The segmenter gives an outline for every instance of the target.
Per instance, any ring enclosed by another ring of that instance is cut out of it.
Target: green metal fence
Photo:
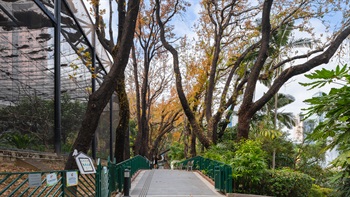
[[[130,169],[132,177],[139,169],[150,169],[150,162],[145,158],[141,156],[135,156],[135,157],[117,164],[114,162],[108,162],[108,166],[103,166],[99,161],[96,168],[96,174],[88,174],[84,175],[75,170],[65,171],[67,170],[59,171],[31,172],[12,172],[0,173],[0,196],[13,197],[27,197],[31,196],[46,197],[64,197],[62,196],[71,197],[78,196],[91,197],[89,196],[103,197],[110,196],[111,193],[117,191],[122,191],[124,180],[124,169]],[[69,186],[68,181],[70,175],[76,173],[78,178],[78,184],[74,186]],[[48,184],[48,178],[51,176],[57,176],[57,182]]]
[[[109,183],[110,187],[109,187],[111,191],[116,191],[118,188],[118,191],[122,191],[122,189],[124,185],[124,173],[125,169],[129,169],[130,171],[130,176],[132,177],[138,170],[143,169],[150,169],[150,161],[144,157],[138,155],[130,159],[124,161],[120,163],[110,162],[108,163],[108,167],[111,171],[110,172],[110,177],[114,177],[115,178],[110,178],[111,182]]]
[[[16,197],[39,196],[95,196],[96,191],[95,184],[95,174],[83,175],[78,176],[78,186],[67,186],[67,174],[74,173],[79,173],[76,171],[47,171],[45,172],[26,172],[4,173],[0,173],[0,196]],[[50,186],[47,179],[51,176],[57,176],[57,182]]]
[[[193,162],[193,164],[192,168],[197,170],[201,170],[203,172],[215,182],[215,188],[220,191],[226,193],[232,193],[233,189],[232,171],[232,167],[224,163],[209,159],[201,157],[202,156],[197,156],[180,162],[181,165],[185,167],[190,163],[188,162]]]

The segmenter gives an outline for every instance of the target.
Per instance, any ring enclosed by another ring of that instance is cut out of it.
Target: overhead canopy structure
[[[16,106],[21,100],[35,97],[41,99],[54,101],[54,127],[52,132],[55,133],[55,151],[60,153],[61,119],[61,100],[62,95],[67,95],[71,100],[87,101],[89,95],[97,88],[112,65],[112,60],[110,55],[102,46],[98,40],[93,26],[93,22],[82,0],[0,0],[0,109],[9,106]],[[112,127],[109,121],[104,124]],[[112,114],[112,108],[107,108]],[[112,116],[106,114],[108,118]]]
[[[55,76],[54,71],[55,66],[54,53],[54,48],[61,43],[60,60],[60,77],[61,81],[60,88],[61,93],[68,93],[72,99],[86,99],[92,88],[92,73],[96,72],[97,79],[102,79],[112,62],[109,55],[95,38],[95,34],[93,30],[92,22],[82,1],[62,1],[61,8],[61,38],[60,43],[55,43],[54,36],[55,31],[54,2],[50,1],[16,0],[12,1],[7,1],[1,0],[0,5],[0,87],[0,104],[6,105],[15,103],[24,96],[31,94],[47,99],[52,99],[54,92],[54,81]],[[94,54],[96,57],[95,65],[93,65]]]

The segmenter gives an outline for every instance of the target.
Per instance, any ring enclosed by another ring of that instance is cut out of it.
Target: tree
[[[98,89],[90,95],[82,125],[79,131],[78,136],[73,146],[73,148],[83,152],[87,152],[90,146],[96,129],[98,125],[99,118],[104,108],[109,101],[117,85],[121,83],[124,79],[124,74],[125,68],[128,62],[130,50],[132,46],[138,12],[139,10],[139,0],[132,1],[128,1],[126,6],[126,0],[118,0],[118,16],[119,24],[117,43],[115,46],[113,42],[110,42],[110,48],[112,48],[113,65],[109,73],[105,76],[104,80]],[[72,154],[70,154],[66,164],[65,169],[74,169],[75,163]],[[98,1],[96,5],[98,5]]]
[[[278,112],[278,110],[295,101],[295,99],[293,96],[280,93],[277,93],[277,97],[276,97],[270,98],[272,99],[263,106],[255,115],[252,120],[252,124],[258,125],[256,124],[262,123],[270,126],[270,129],[282,129],[283,127],[287,127],[288,129],[292,129],[295,123],[294,116],[292,113],[288,112]],[[276,124],[274,118],[276,117],[277,118],[277,122]],[[276,102],[276,98],[277,98],[277,102]],[[277,107],[275,104],[277,103]]]
[[[139,131],[136,140],[135,153],[145,156],[148,156],[150,139],[149,138],[150,133],[149,123],[152,111],[150,111],[151,107],[155,101],[164,91],[168,86],[171,80],[171,75],[166,72],[157,72],[160,71],[165,71],[166,66],[165,61],[166,57],[162,53],[163,51],[159,37],[159,28],[156,24],[154,13],[155,12],[153,0],[151,1],[149,6],[142,2],[140,13],[137,21],[136,32],[136,41],[134,47],[140,49],[138,57],[136,57],[136,53],[134,53],[133,61],[135,85],[136,97],[137,95],[136,102],[139,107],[137,115]],[[142,74],[141,80],[137,79],[139,78],[137,67],[140,61],[142,70],[141,74]]]
[[[270,16],[272,1],[270,2],[265,2],[262,15],[262,28],[261,30],[262,34],[261,45],[259,51],[259,55],[253,67],[250,72],[247,82],[245,91],[243,95],[243,100],[238,113],[238,136],[246,138],[248,137],[249,129],[249,123],[254,114],[265,105],[282,86],[285,82],[294,76],[304,73],[322,64],[327,63],[334,54],[342,42],[350,33],[350,26],[346,25],[343,31],[340,32],[329,45],[324,52],[308,60],[304,63],[287,68],[281,72],[279,76],[274,81],[268,91],[260,98],[253,102],[253,96],[256,86],[257,81],[259,78],[262,68],[268,57],[268,53],[271,29]],[[285,59],[278,64],[273,68],[277,68],[291,60],[289,59]],[[302,58],[299,56],[294,56],[295,59]],[[303,7],[303,4],[299,5]]]
[[[168,105],[163,105],[164,107],[161,112],[157,112],[159,113],[159,120],[157,121],[153,120],[150,126],[152,132],[150,132],[155,134],[150,136],[152,142],[150,147],[149,156],[156,155],[158,155],[161,151],[160,147],[161,139],[162,141],[164,135],[171,132],[171,131],[175,130],[178,125],[178,123],[176,126],[176,121],[180,118],[181,114],[177,107],[177,111],[167,110],[169,107],[170,102]]]
[[[255,7],[240,2],[212,1],[203,1],[204,8],[208,10],[205,15],[209,20],[203,20],[207,24],[213,23],[213,28],[206,26],[199,28],[208,42],[201,45],[209,45],[212,40],[219,49],[211,48],[203,52],[212,60],[209,77],[206,88],[206,119],[209,137],[205,133],[196,119],[195,115],[191,109],[188,99],[184,93],[178,51],[163,35],[162,41],[163,45],[172,55],[178,95],[185,113],[193,129],[201,143],[206,147],[216,142],[217,125],[225,113],[232,113],[240,98],[241,102],[238,112],[238,138],[248,138],[251,121],[255,113],[261,109],[278,91],[282,86],[286,82],[291,78],[306,72],[322,64],[327,63],[337,50],[342,42],[350,34],[349,19],[344,16],[341,26],[338,31],[331,35],[326,42],[320,44],[303,54],[291,53],[291,46],[275,47],[271,45],[274,41],[273,35],[277,32],[282,32],[287,26],[292,31],[297,32],[301,31],[315,35],[312,31],[312,27],[307,25],[311,19],[319,19],[337,10],[342,1],[330,2],[321,5],[312,1],[307,1],[284,3],[280,1],[266,1],[262,4]],[[264,95],[259,98],[254,98],[258,81],[270,79],[275,74],[270,86]],[[211,37],[210,35],[220,35],[219,25],[230,24],[236,24],[235,26],[231,26],[225,31],[221,29],[228,38],[223,40]],[[272,65],[267,63],[272,57],[274,47],[278,53],[285,55]],[[162,29],[165,25],[161,22],[167,20],[159,17],[158,23]],[[254,16],[261,16],[261,21],[253,22]],[[218,60],[213,52],[219,50],[219,56]],[[303,60],[303,63],[295,65],[295,60]],[[157,1],[158,9],[162,6],[161,2]],[[222,18],[230,15],[233,12],[232,18]],[[211,116],[212,109],[218,110]],[[212,95],[221,95],[217,97],[210,98]],[[311,7],[318,7],[321,9],[311,9]],[[238,39],[232,40],[238,34]],[[277,10],[286,10],[281,13]],[[215,106],[209,103],[218,103]],[[308,58],[313,54],[314,58]],[[206,40],[202,39],[201,44]],[[220,51],[227,47],[227,50]]]
[[[272,165],[272,169],[275,169],[275,166],[287,166],[294,167],[294,159],[292,153],[293,149],[290,145],[292,144],[286,140],[286,134],[281,130],[285,127],[292,130],[294,123],[294,117],[292,113],[284,112],[278,112],[278,108],[279,109],[291,103],[295,100],[291,95],[287,95],[279,93],[277,93],[263,108],[256,113],[252,119],[251,123],[252,131],[250,136],[253,136],[253,138],[259,139],[263,142],[264,148],[269,154],[268,160],[272,162],[268,162]],[[276,156],[278,161],[276,162]],[[275,100],[277,97],[278,101]]]
[[[168,72],[168,66],[163,62],[167,62],[167,57],[160,54],[155,54],[156,56],[152,60],[152,64],[147,65],[147,79],[148,77],[146,88],[145,102],[146,117],[147,133],[141,132],[140,124],[138,124],[138,130],[133,148],[135,153],[146,156],[150,158],[162,151],[162,146],[166,141],[164,137],[178,127],[180,123],[178,120],[182,116],[181,109],[177,102],[176,96],[173,94],[169,94],[169,88],[171,92],[171,86],[173,79],[172,74]],[[141,105],[139,77],[141,72],[143,84],[146,76],[144,75],[145,69],[145,65],[139,67],[139,62],[142,63],[144,58],[136,58],[136,51],[133,51],[133,67],[129,67],[133,74],[133,76],[129,75],[129,84],[128,89],[131,106],[132,118],[135,118],[135,121],[141,121],[141,113],[142,109]]]
[[[326,149],[330,150],[335,149],[339,150],[339,155],[335,161],[333,161],[333,166],[338,166],[342,168],[337,177],[339,185],[338,186],[339,196],[348,196],[350,192],[349,187],[350,180],[349,175],[350,164],[349,159],[350,151],[349,147],[350,137],[349,127],[350,115],[349,105],[350,101],[350,71],[349,66],[345,65],[341,67],[337,66],[334,70],[321,69],[305,76],[313,81],[309,83],[302,83],[302,85],[310,87],[310,89],[322,87],[327,84],[336,84],[340,87],[334,87],[327,93],[323,93],[321,96],[308,99],[305,101],[311,106],[307,109],[306,118],[311,116],[324,114],[325,119],[317,125],[314,131],[310,135],[310,139],[319,142],[327,142]]]
[[[160,36],[163,46],[172,54],[173,58],[173,63],[175,75],[177,93],[184,111],[189,121],[194,132],[201,142],[205,147],[209,147],[210,145],[210,141],[204,134],[194,115],[187,100],[183,90],[181,72],[180,73],[179,63],[179,59],[177,50],[166,40],[165,31],[165,27],[163,26],[167,23],[162,22],[165,21],[165,22],[170,20],[169,16],[173,16],[178,10],[179,8],[177,7],[179,3],[179,1],[175,1],[175,6],[168,16],[163,19],[163,21],[161,20],[160,7],[160,1],[156,0],[156,16],[158,24],[160,28]]]

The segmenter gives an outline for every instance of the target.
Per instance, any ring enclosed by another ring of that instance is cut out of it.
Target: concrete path
[[[206,197],[225,196],[217,192],[212,185],[197,173],[188,171],[172,170],[156,169],[158,170],[146,170],[141,172],[132,183],[131,187],[130,196],[135,197],[199,197]]]

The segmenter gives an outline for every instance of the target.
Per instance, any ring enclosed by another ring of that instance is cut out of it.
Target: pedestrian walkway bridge
[[[213,185],[205,179],[198,172],[181,170],[170,170],[160,169],[154,170],[144,170],[140,172],[132,183],[131,186],[130,196],[135,197],[200,197],[207,197],[224,196],[224,195],[216,191]]]
[[[94,196],[99,197],[121,195],[124,193],[126,196],[141,197],[159,197],[163,196],[174,197],[206,197],[225,196],[218,192],[227,193],[232,193],[232,170],[231,166],[212,160],[198,156],[177,163],[176,170],[157,169],[149,170],[152,166],[151,162],[146,158],[141,156],[137,156],[119,163],[109,161],[104,167],[98,159],[95,173],[79,173],[80,171],[76,169],[70,170],[23,172],[0,172],[0,196],[58,196],[70,196],[74,197],[87,196]],[[135,180],[129,185],[132,176]],[[204,172],[207,176],[202,176],[200,172]],[[207,180],[211,180],[210,184]]]

